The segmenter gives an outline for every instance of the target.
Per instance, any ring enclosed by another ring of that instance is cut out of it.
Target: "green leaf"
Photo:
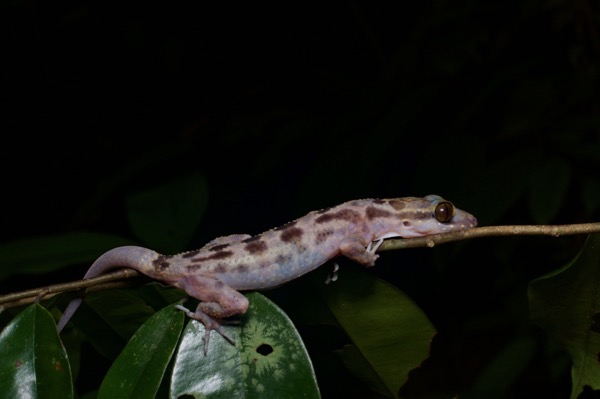
[[[562,268],[534,280],[530,283],[528,291],[531,319],[567,350],[572,360],[572,389],[571,398],[576,399],[586,385],[594,389],[600,389],[600,233],[588,237],[584,246],[576,258]]]
[[[182,312],[175,310],[173,306],[169,306],[158,312],[147,321],[134,335],[109,370],[103,381],[98,394],[98,398],[155,398],[166,369],[175,350],[183,325],[184,316]]]
[[[207,203],[207,190],[205,181],[202,175],[197,172],[188,176],[174,180],[168,183],[131,196],[127,202],[129,222],[136,236],[151,248],[164,253],[174,253],[182,251],[190,241],[204,214]]]
[[[544,163],[537,168],[532,174],[532,179],[530,184],[529,201],[530,210],[535,222],[541,224],[549,223],[556,215],[561,207],[568,190],[571,176],[569,164],[564,159],[556,159]]]
[[[297,332],[288,317],[270,301],[260,294],[252,293],[247,295],[250,302],[249,310],[242,319],[239,327],[225,326],[226,332],[237,341],[235,347],[215,332],[211,333],[207,357],[203,355],[204,347],[203,343],[204,329],[202,324],[194,320],[190,321],[184,332],[175,361],[171,383],[171,398],[178,398],[186,395],[205,398],[284,398],[289,397],[320,398],[319,392],[312,365],[305,348]]]
[[[0,394],[5,398],[73,398],[73,388],[71,380],[70,366],[64,349],[59,339],[54,320],[48,311],[39,305],[35,304],[30,306],[13,319],[5,328],[0,335]]]
[[[22,274],[45,273],[70,265],[91,262],[108,249],[123,245],[131,244],[131,241],[118,236],[87,232],[79,232],[66,234],[39,237],[8,242],[0,246],[0,279],[16,273]]]
[[[346,268],[335,283],[325,286],[321,291],[332,313],[353,342],[354,347],[345,348],[340,354],[347,367],[367,383],[377,392],[391,398],[398,398],[398,391],[408,378],[408,372],[417,367],[429,356],[430,344],[436,332],[433,326],[421,310],[412,300],[399,290],[382,281],[367,274]]]

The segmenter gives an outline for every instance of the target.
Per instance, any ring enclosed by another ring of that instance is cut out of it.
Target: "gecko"
[[[349,201],[336,206],[311,212],[291,222],[257,235],[237,234],[217,238],[199,249],[172,255],[162,255],[150,249],[137,246],[123,246],[109,250],[96,259],[85,275],[84,279],[95,277],[116,268],[131,268],[151,278],[182,289],[187,295],[200,301],[195,312],[176,304],[188,317],[199,321],[205,326],[204,351],[206,355],[210,333],[214,330],[235,346],[234,340],[222,329],[223,319],[245,314],[250,302],[240,291],[259,290],[276,287],[304,275],[337,256],[344,256],[362,265],[369,267],[374,265],[379,256],[376,251],[385,239],[397,237],[411,238],[477,227],[477,219],[472,215],[455,207],[452,203],[435,194],[422,197],[410,197],[383,199],[364,199]],[[57,327],[60,333],[82,302],[83,298],[75,298],[67,306]]]

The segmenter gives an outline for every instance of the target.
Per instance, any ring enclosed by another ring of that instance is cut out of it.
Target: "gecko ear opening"
[[[451,221],[454,215],[454,208],[453,204],[447,201],[443,201],[445,202],[441,202],[435,207],[434,214],[435,217],[438,222],[445,223]]]

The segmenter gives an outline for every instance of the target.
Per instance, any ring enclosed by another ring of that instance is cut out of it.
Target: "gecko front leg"
[[[379,239],[373,247],[371,242],[367,243],[365,240],[358,236],[350,236],[341,241],[339,248],[341,254],[356,262],[369,267],[374,265],[379,256],[375,252],[383,240]]]
[[[196,275],[190,275],[182,278],[172,284],[184,290],[188,295],[201,301],[194,312],[178,304],[176,308],[183,311],[189,317],[199,321],[205,326],[204,347],[204,354],[207,354],[209,340],[211,331],[215,330],[228,341],[235,346],[235,341],[225,333],[221,325],[220,319],[226,318],[231,316],[244,314],[247,310],[249,305],[247,298],[237,291],[218,280],[213,278]]]

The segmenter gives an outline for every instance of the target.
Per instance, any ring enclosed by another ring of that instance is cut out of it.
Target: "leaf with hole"
[[[233,346],[216,332],[211,332],[207,356],[203,356],[204,346],[203,339],[205,331],[202,324],[194,320],[190,321],[184,331],[174,364],[171,383],[171,398],[177,398],[185,395],[208,398],[263,398],[267,397],[280,398],[289,397],[320,398],[319,391],[311,362],[298,333],[285,313],[262,295],[258,293],[247,294],[250,304],[249,311],[242,317],[240,326],[225,326],[226,331],[237,343]]]

